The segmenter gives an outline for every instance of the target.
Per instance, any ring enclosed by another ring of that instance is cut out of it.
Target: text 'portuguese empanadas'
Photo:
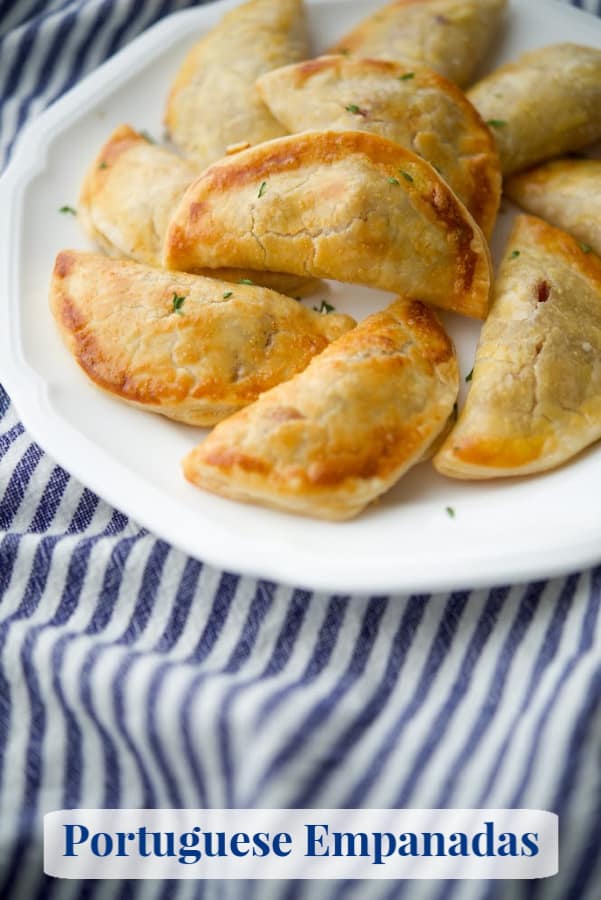
[[[51,289],[51,307],[62,336],[81,368],[98,386],[132,404],[191,425],[210,426],[255,400],[260,394],[305,368],[313,356],[356,324],[350,317],[336,314],[321,315],[284,296],[257,286],[241,285],[147,267],[126,260],[112,260],[97,254],[63,251],[56,260]]]
[[[197,43],[188,54],[173,85],[166,112],[165,123],[173,142],[202,169],[224,155],[229,146],[244,142],[252,145],[281,136],[285,132],[261,101],[255,88],[255,80],[266,71],[309,57],[303,0],[251,0],[227,13],[220,24]]]
[[[116,129],[92,164],[85,177],[78,207],[79,219],[95,242],[112,257],[126,257],[152,266],[160,266],[163,245],[168,223],[188,187],[198,175],[197,168],[157,145],[127,125]],[[312,282],[296,276],[270,272],[257,273],[244,270],[224,269],[209,273],[213,277],[235,282],[245,279],[280,292],[294,295],[305,291]]]
[[[169,227],[165,248],[166,267],[187,271],[228,266],[281,271],[300,275],[335,279],[414,296],[447,309],[482,318],[487,313],[491,279],[490,255],[485,237],[467,210],[434,169],[417,155],[384,138],[364,132],[311,132],[279,139],[237,154],[212,166],[188,189]]]
[[[505,189],[509,197],[527,211],[574,235],[582,242],[583,249],[589,248],[601,256],[601,159],[564,159],[551,162],[508,179]]]
[[[412,466],[419,462],[445,426],[453,410],[458,390],[458,370],[453,344],[431,310],[420,301],[398,300],[386,310],[371,316],[320,354],[301,375],[261,396],[255,404],[218,426],[183,462],[186,477],[199,487],[234,499],[262,504],[324,519],[341,520],[351,518],[387,490]]]
[[[291,132],[321,129],[370,132],[392,140],[429,161],[465,204],[487,236],[492,233],[500,201],[501,185],[500,163],[492,135],[474,108],[454,84],[428,69],[408,67],[391,61],[358,59],[341,56],[329,56],[279,69],[265,75],[257,82],[259,92],[274,115]]]
[[[338,42],[329,52],[336,53],[348,53],[364,57],[391,59],[411,64],[427,66],[461,86],[469,84],[475,71],[484,58],[493,37],[498,32],[508,0],[394,0],[388,5],[379,9]]]
[[[503,173],[508,175],[553,157],[583,148],[601,139],[601,49],[564,43],[525,53],[513,62],[503,66],[474,86],[468,93],[468,97],[494,132],[499,150]]]
[[[594,254],[585,252],[574,238],[540,220],[522,215],[516,221],[500,271],[491,312],[483,327],[467,401],[456,426],[433,461],[439,472],[452,477],[470,479],[531,474],[558,466],[601,437],[601,260]]]

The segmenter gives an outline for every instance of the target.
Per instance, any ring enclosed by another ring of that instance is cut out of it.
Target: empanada
[[[465,479],[487,478],[535,473],[558,466],[601,437],[601,261],[594,253],[586,254],[575,239],[540,220],[522,215],[517,219],[500,270],[492,309],[483,327],[467,401],[456,426],[434,459],[435,468],[444,475]]]
[[[525,53],[513,62],[503,66],[474,86],[468,93],[468,97],[494,132],[500,154],[503,173],[508,175],[543,161],[587,146],[601,139],[601,49],[564,43]]]
[[[491,280],[490,254],[485,238],[467,210],[432,167],[415,154],[386,139],[364,132],[310,132],[276,140],[243,152],[212,166],[188,189],[168,229],[165,248],[166,267],[188,271],[225,266],[284,271],[300,275],[331,278],[413,296],[474,317],[486,316]]]
[[[172,273],[123,260],[112,260],[98,254],[64,251],[57,257],[51,288],[51,307],[64,340],[82,369],[101,388],[135,405],[191,425],[210,426],[255,400],[260,394],[304,369],[314,355],[356,324],[348,315],[321,315],[284,296],[257,286],[240,285],[179,273]]]
[[[384,311],[376,313],[326,349],[301,375],[262,395],[255,404],[221,424],[183,461],[186,477],[201,488],[235,499],[261,504],[324,519],[341,520],[356,516],[364,507],[387,491],[409,468],[418,463],[445,426],[452,413],[458,390],[458,369],[453,345],[432,310],[418,300],[400,299]]]
[[[385,137],[418,154],[431,163],[465,204],[487,236],[492,233],[500,201],[501,187],[500,163],[492,135],[461,91],[452,83],[428,69],[406,66],[391,61],[358,59],[341,56],[329,56],[276,70],[261,77],[257,83],[258,91],[274,115],[291,132],[319,129],[366,131]]]
[[[285,131],[261,101],[255,87],[255,80],[266,71],[309,57],[309,50],[303,0],[251,0],[227,13],[220,24],[197,43],[188,54],[174,82],[168,102],[165,119],[166,127],[175,145],[201,168],[224,156],[228,147],[245,141],[252,145],[283,135]]]
[[[188,187],[198,175],[198,168],[157,145],[127,125],[116,129],[88,170],[82,188],[78,209],[79,219],[90,235],[105,253],[114,257],[128,257],[145,264],[160,266],[163,243],[169,220]],[[268,272],[257,273],[246,270],[224,269],[209,273],[213,277],[235,282],[246,279],[283,293],[292,294],[302,293],[314,283],[297,276]]]
[[[584,249],[589,248],[601,256],[601,159],[563,159],[551,162],[508,179],[505,189],[509,197],[528,212],[539,216],[550,223],[571,233],[581,241]]]
[[[484,58],[493,37],[499,30],[508,0],[395,0],[388,5],[379,9],[334,45],[329,52],[395,60],[410,64],[427,66],[461,86],[469,84],[475,71]]]

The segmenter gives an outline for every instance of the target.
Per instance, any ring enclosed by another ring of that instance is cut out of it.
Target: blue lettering
[[[305,856],[309,857],[324,856],[329,856],[329,848],[325,847],[325,852],[317,853],[317,848],[324,849],[324,838],[329,834],[329,830],[328,826],[324,824],[320,825],[314,825],[310,824],[305,826],[307,833],[307,851]],[[317,829],[322,829],[323,833],[319,834]]]
[[[76,824],[70,824],[64,826],[66,832],[65,839],[66,852],[62,856],[69,857],[76,857],[78,854],[74,852],[74,846],[87,842],[89,835],[89,831],[85,826]],[[79,829],[79,835],[76,841],[75,837],[75,829]]]

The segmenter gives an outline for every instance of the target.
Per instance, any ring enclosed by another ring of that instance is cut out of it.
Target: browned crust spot
[[[70,251],[61,251],[57,256],[54,268],[54,275],[58,278],[66,278],[72,271],[76,261],[75,254]]]

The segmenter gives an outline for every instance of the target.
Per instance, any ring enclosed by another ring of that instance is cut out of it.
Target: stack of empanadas
[[[550,159],[585,148],[601,138],[601,50],[567,44],[539,49],[492,73],[464,94],[502,23],[508,0],[396,0],[368,17],[320,58],[310,60],[303,0],[253,0],[239,5],[191,49],[176,76],[166,108],[166,127],[173,149],[161,147],[127,125],[117,129],[99,151],[84,179],[78,211],[80,220],[103,254],[65,250],[56,259],[50,302],[60,332],[79,366],[104,391],[144,410],[196,427],[217,427],[183,462],[190,482],[229,498],[332,520],[350,519],[387,491],[408,469],[430,457],[440,474],[463,479],[534,473],[559,465],[601,436],[601,162],[593,159]],[[453,342],[430,305],[485,321],[466,405],[458,415],[459,370]],[[360,325],[322,300],[312,310],[298,300],[324,278],[394,293],[394,302],[373,296],[374,311]],[[495,285],[489,248],[506,175],[507,196],[540,218],[518,218]]]

